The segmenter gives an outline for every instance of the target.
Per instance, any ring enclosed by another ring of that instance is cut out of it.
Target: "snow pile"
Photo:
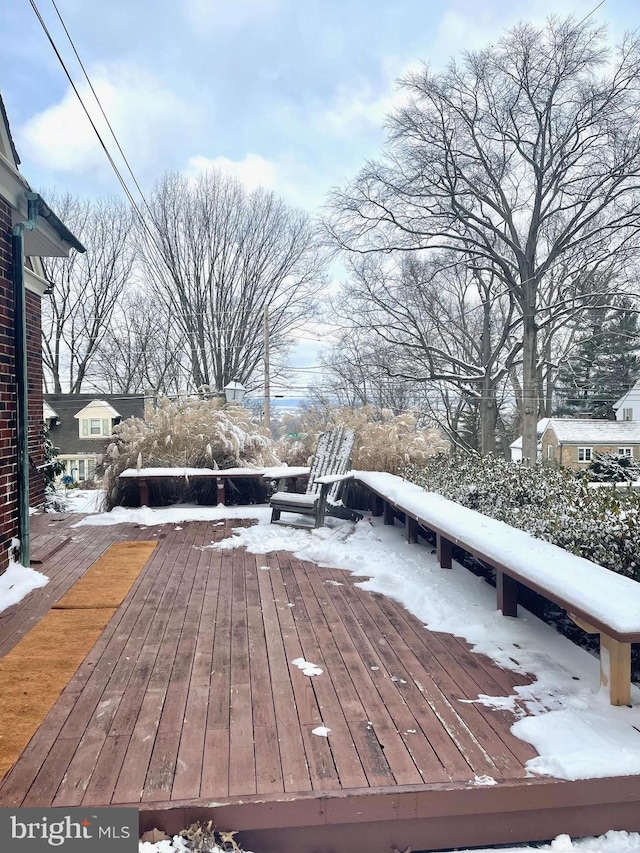
[[[178,504],[174,506],[154,508],[146,507],[134,508],[116,507],[109,512],[87,515],[72,527],[91,526],[111,526],[121,524],[134,524],[145,527],[167,524],[177,524],[189,521],[208,521],[215,522],[214,526],[224,526],[225,519],[254,519],[268,523],[272,512],[268,507],[255,505],[249,506],[196,506],[192,504]]]
[[[635,832],[617,831],[609,831],[605,835],[595,838],[586,838],[573,840],[567,835],[558,835],[550,844],[537,846],[499,847],[500,853],[525,853],[529,851],[533,853],[570,853],[574,851],[582,853],[637,853],[640,849],[640,834]],[[496,853],[496,848],[484,849],[475,848],[471,850],[459,850],[459,853]]]
[[[0,577],[0,613],[23,599],[32,591],[44,586],[49,582],[49,578],[43,574],[31,568],[20,565],[11,560],[7,569]]]
[[[324,671],[317,665],[307,661],[303,658],[297,658],[290,662],[300,669],[304,675],[311,677],[321,675]]]
[[[73,513],[79,513],[88,514],[101,512],[104,506],[105,494],[105,489],[94,489],[90,490],[76,489],[70,489],[65,492],[66,507],[65,511]]]
[[[529,846],[521,846],[508,848],[500,847],[500,853],[545,853],[599,853],[638,853],[640,849],[640,833],[617,831],[609,831],[605,835],[595,838],[586,838],[575,840],[566,835],[557,836],[550,844],[533,847]],[[170,840],[163,840],[156,843],[144,842],[139,842],[139,853],[186,853],[191,850],[179,835]],[[460,850],[459,853],[495,853],[496,848],[485,849],[473,848],[473,850]],[[223,853],[223,849],[217,845],[210,848],[210,853]]]

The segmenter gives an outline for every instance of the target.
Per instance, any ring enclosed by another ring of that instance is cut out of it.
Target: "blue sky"
[[[313,210],[321,203],[327,190],[355,173],[365,158],[377,155],[383,138],[381,123],[399,95],[393,82],[407,68],[426,60],[437,67],[462,48],[482,46],[496,39],[504,27],[523,19],[541,21],[552,12],[584,17],[598,0],[491,0],[163,0],[57,0],[58,6],[134,170],[145,191],[166,170],[194,171],[214,162],[236,173],[249,184],[264,182],[292,202]],[[55,187],[89,195],[117,192],[118,186],[27,0],[1,0],[0,5],[0,83],[26,177],[39,188]],[[624,27],[640,26],[640,3],[607,0],[593,18],[610,23],[614,36]],[[39,8],[83,93],[87,90],[50,0],[38,0]]]
[[[406,70],[426,61],[437,68],[462,49],[481,47],[498,39],[503,29],[524,19],[541,24],[549,14],[587,16],[599,0],[321,0],[57,0],[57,4],[137,177],[146,192],[167,169],[194,173],[212,163],[237,175],[250,188],[262,182],[292,203],[316,212],[331,187],[344,184],[366,159],[378,155],[384,136],[381,124],[400,96],[394,81]],[[29,0],[0,0],[0,85],[26,178],[41,191],[54,188],[84,195],[104,195],[121,191],[30,5]],[[640,0],[607,0],[592,19],[609,24],[613,40],[626,28],[640,27]],[[38,6],[90,109],[95,112],[79,69],[50,0],[38,0]],[[113,141],[105,136],[109,149],[116,154]]]

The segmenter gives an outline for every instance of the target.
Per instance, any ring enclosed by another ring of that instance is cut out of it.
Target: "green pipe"
[[[28,220],[15,224],[12,230],[12,257],[14,304],[15,364],[17,408],[17,443],[18,533],[20,544],[20,563],[28,567],[30,563],[29,502],[28,407],[27,337],[26,330],[26,300],[24,276],[24,232],[34,229],[38,220],[40,201],[38,194],[30,192],[25,192],[28,203]]]

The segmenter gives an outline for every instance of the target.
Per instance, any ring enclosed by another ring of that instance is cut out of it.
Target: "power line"
[[[56,12],[65,33],[87,82],[114,141],[137,189],[143,202],[150,213],[151,211],[144,194],[112,126],[104,110],[101,102],[88,74],[67,27],[57,6],[55,0],[50,0]]]
[[[595,13],[607,0],[601,0],[582,20],[577,23],[576,27],[580,26],[583,23]]]
[[[47,26],[35,0],[28,0],[77,98],[122,188],[139,219],[144,230],[147,234],[156,250],[162,255],[162,250],[158,243],[155,235],[149,227],[133,195],[129,189],[119,169],[89,112],[62,56]],[[72,40],[67,28],[54,1],[51,0],[80,65],[88,82],[93,95],[131,175],[146,208],[151,213],[150,207],[144,195],[110,123]]]
[[[117,166],[111,155],[86,106],[57,47],[39,10],[35,0],[29,0],[29,1],[58,60],[91,125],[102,148],[127,197],[136,210],[141,219],[142,215]]]

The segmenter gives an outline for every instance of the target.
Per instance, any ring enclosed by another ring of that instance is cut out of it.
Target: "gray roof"
[[[107,403],[115,409],[123,420],[132,417],[144,418],[144,396],[136,395],[106,395],[100,391],[92,394],[78,394],[44,395],[44,402],[54,409],[60,421],[60,424],[53,423],[50,430],[52,443],[59,448],[61,454],[82,453],[102,453],[110,439],[91,439],[78,437],[78,421],[74,416],[93,401],[101,401]]]
[[[1,94],[0,95],[0,119],[4,122],[8,136],[9,142],[16,166],[20,165],[20,160],[13,140],[6,110]]]
[[[640,443],[640,421],[620,421],[580,419],[550,419],[547,430],[552,428],[559,442],[573,444],[586,444],[625,445]]]
[[[536,429],[538,441],[538,445],[540,448],[540,440],[543,433],[547,426],[550,419],[548,418],[544,418],[537,422],[537,429]],[[510,444],[510,448],[515,449],[522,449],[523,438],[522,434]]]

